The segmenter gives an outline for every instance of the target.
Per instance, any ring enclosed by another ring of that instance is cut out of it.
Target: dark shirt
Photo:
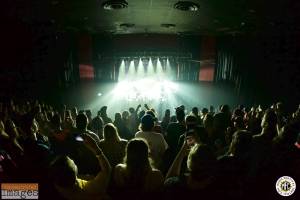
[[[221,140],[224,145],[225,143],[225,132],[227,128],[227,127],[231,126],[231,118],[229,114],[220,112],[220,113],[215,114],[214,119],[214,125],[215,131],[214,140],[218,140],[217,139]]]
[[[166,139],[168,144],[171,149],[177,149],[178,142],[180,135],[184,134],[184,133],[186,130],[185,126],[182,124],[178,122],[174,122],[169,124],[167,130],[167,134]]]
[[[92,151],[87,148],[83,141],[79,141],[75,138],[81,134],[75,129],[73,131],[66,140],[66,144],[65,148],[67,149],[67,155],[74,161],[78,168],[78,174],[86,174],[95,175],[99,172],[100,168],[96,157]]]
[[[130,133],[130,131],[128,127],[127,127],[123,121],[123,120],[119,121],[115,121],[114,124],[116,126],[118,130],[119,136],[123,139],[129,140],[133,138],[134,135]]]

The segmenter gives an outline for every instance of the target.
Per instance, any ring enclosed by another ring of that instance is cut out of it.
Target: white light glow
[[[114,96],[114,98],[118,98],[127,100],[128,101],[150,101],[155,100],[160,101],[164,101],[169,98],[167,96],[177,91],[177,85],[174,83],[166,80],[164,81],[160,81],[156,79],[144,78],[146,79],[142,79],[135,81],[123,81],[118,83],[113,92]]]
[[[134,61],[122,60],[119,72],[119,81],[113,91],[113,100],[121,99],[127,101],[127,102],[134,101],[144,102],[151,101],[163,102],[164,101],[170,100],[177,90],[177,85],[173,82],[169,81],[172,80],[171,73],[171,67],[169,61],[165,58],[165,62],[167,66],[167,70],[164,70],[160,59],[158,58],[153,60],[150,56],[149,58],[140,58],[136,70]],[[156,67],[153,66],[155,62]]]

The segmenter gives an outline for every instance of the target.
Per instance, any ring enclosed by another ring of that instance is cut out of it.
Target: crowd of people
[[[145,104],[115,114],[114,119],[107,115],[107,105],[100,108],[95,117],[90,110],[79,110],[75,107],[70,108],[66,106],[58,108],[36,101],[25,101],[16,103],[12,101],[0,104],[0,182],[39,183],[40,199],[160,199],[181,199],[198,197],[200,199],[247,199],[260,198],[275,199],[279,197],[275,187],[276,180],[282,176],[288,175],[296,180],[300,180],[300,105],[290,114],[285,109],[285,105],[279,102],[267,108],[259,106],[250,107],[238,106],[232,109],[227,105],[221,105],[217,110],[212,106],[205,108],[194,107],[191,111],[186,111],[184,104],[172,110],[167,109],[160,122],[155,109]]]

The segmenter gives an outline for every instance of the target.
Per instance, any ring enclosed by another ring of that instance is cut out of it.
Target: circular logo
[[[285,176],[281,177],[277,180],[276,185],[276,189],[279,194],[283,196],[290,196],[295,192],[296,188],[296,184],[293,178],[292,178],[288,176]]]

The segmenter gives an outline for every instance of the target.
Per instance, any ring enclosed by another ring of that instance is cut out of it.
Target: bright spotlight
[[[152,60],[150,57],[149,61],[147,74],[149,75],[147,76],[153,77],[151,76],[155,76],[154,66],[153,65]]]
[[[135,69],[134,62],[133,59],[130,63],[128,72],[127,76],[129,80],[131,80],[135,78]]]
[[[177,85],[174,83],[166,80],[162,81],[158,80],[159,79],[147,78],[146,78],[134,81],[125,81],[119,82],[113,92],[115,98],[119,98],[124,99],[128,101],[166,101],[169,95],[177,91]]]
[[[137,67],[137,72],[136,76],[139,78],[142,78],[144,75],[144,69],[143,64],[141,59],[139,59],[138,68]]]
[[[170,63],[168,58],[167,57],[166,64],[166,74],[168,74],[170,80],[171,78],[172,80],[172,75],[173,77],[172,72],[172,71]]]
[[[102,96],[102,93],[98,93],[97,96],[100,96],[98,97]]]
[[[123,81],[125,78],[125,63],[124,59],[123,59],[120,66],[119,72],[119,76],[118,80],[121,81]]]

